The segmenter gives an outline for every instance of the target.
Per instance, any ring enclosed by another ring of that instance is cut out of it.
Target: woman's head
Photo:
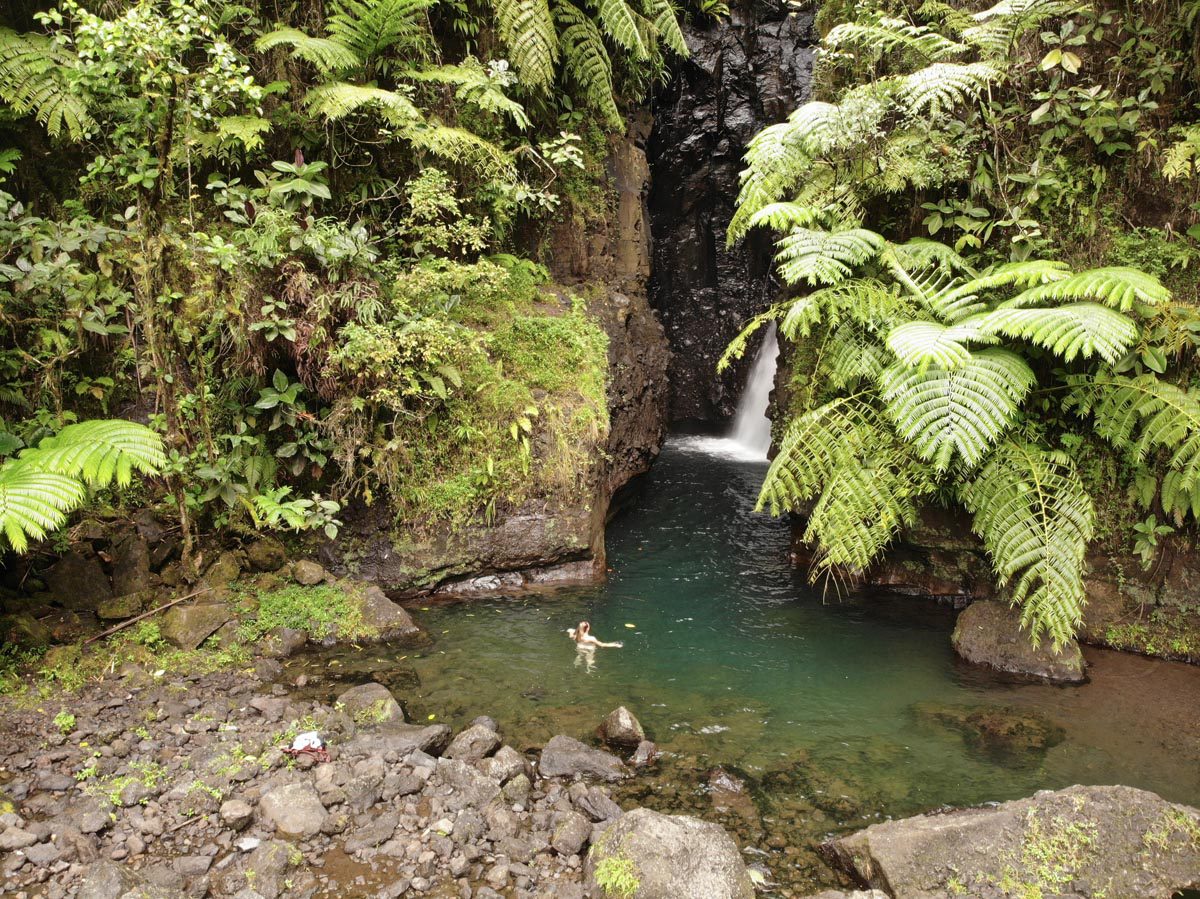
[[[590,623],[587,621],[581,621],[576,629],[575,638],[576,642],[579,642],[589,635],[590,629]]]

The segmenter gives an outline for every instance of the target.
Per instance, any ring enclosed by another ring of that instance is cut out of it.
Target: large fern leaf
[[[1097,355],[1111,364],[1117,362],[1138,339],[1139,331],[1135,322],[1121,313],[1095,303],[1075,303],[1053,308],[1003,308],[992,311],[978,319],[978,325],[983,334],[1002,334],[1014,338],[1028,340],[1047,348],[1068,363],[1080,356],[1089,358]]]
[[[884,239],[875,232],[859,228],[826,231],[803,228],[795,228],[778,241],[776,258],[781,276],[789,283],[826,284],[834,284],[849,277],[857,267],[874,257],[884,246]]]
[[[979,328],[972,324],[966,323],[948,327],[934,322],[924,321],[912,321],[897,326],[888,333],[886,341],[888,347],[904,365],[918,368],[933,365],[949,370],[963,366],[971,360],[972,355],[965,343],[985,339]]]
[[[636,60],[646,60],[651,55],[639,27],[639,15],[623,0],[589,0],[595,10],[604,33],[618,45],[627,51]]]
[[[1109,267],[1088,270],[1071,276],[1028,288],[1004,304],[1008,307],[1023,307],[1058,300],[1094,300],[1124,312],[1129,311],[1137,303],[1153,306],[1164,304],[1170,300],[1171,294],[1156,277],[1140,270],[1127,267]]]
[[[887,412],[900,436],[911,444],[921,458],[934,464],[938,471],[945,471],[957,456],[967,469],[974,469],[1014,421],[1021,403],[1035,382],[1034,373],[1020,357],[1008,351],[992,348],[976,353],[965,363],[951,370],[936,365],[919,369],[895,363],[882,373],[880,381]]]
[[[80,506],[88,493],[82,482],[71,476],[50,473],[32,468],[13,467],[11,462],[0,468],[0,530],[13,550],[20,554],[27,549],[30,538],[38,542],[65,524],[69,513]]]
[[[962,490],[962,497],[973,518],[973,529],[982,539],[1002,585],[1008,585],[1014,604],[1021,605],[1021,621],[1035,643],[1046,634],[1057,647],[1072,638],[1082,619],[1086,596],[1083,584],[1084,555],[1094,530],[1094,506],[1069,458],[1036,445],[1010,440],[1000,445],[988,459],[976,478]]]
[[[560,0],[554,6],[554,17],[562,30],[559,36],[567,74],[580,87],[589,106],[602,114],[607,124],[614,128],[621,128],[623,120],[615,101],[611,61],[599,29],[589,16],[568,0]]]
[[[19,115],[32,114],[53,138],[66,133],[73,140],[80,140],[97,126],[83,98],[73,92],[63,77],[71,60],[64,51],[43,35],[19,33],[0,26],[0,98]]]
[[[537,91],[545,92],[553,82],[559,55],[559,42],[552,15],[547,0],[496,0],[494,7],[501,37],[508,50],[509,57],[527,86]]]
[[[876,55],[901,49],[916,52],[932,62],[960,55],[968,49],[965,45],[951,40],[925,26],[919,26],[897,18],[877,14],[865,17],[861,20],[839,24],[826,35],[824,42],[828,47],[835,49],[854,47]]]
[[[459,65],[444,65],[427,68],[406,70],[398,74],[401,78],[417,82],[446,84],[455,86],[457,99],[465,103],[470,103],[484,111],[509,117],[514,125],[522,129],[529,127],[530,121],[522,105],[506,95],[500,83],[493,79],[477,60],[470,58]]]
[[[683,57],[688,57],[689,53],[683,33],[678,21],[678,11],[670,0],[644,0],[643,5],[646,15],[652,23],[661,41],[677,55]]]
[[[420,147],[449,162],[466,166],[485,178],[510,181],[515,181],[517,172],[511,155],[495,144],[465,129],[433,124],[407,131],[406,136],[416,146]]]
[[[118,486],[128,486],[135,471],[148,475],[156,474],[167,463],[159,434],[142,425],[124,420],[92,420],[69,425],[52,437],[46,438],[35,448],[23,452],[13,465],[78,478],[94,488],[104,487],[116,482]]]
[[[298,29],[291,27],[279,27],[263,35],[256,41],[255,46],[258,51],[264,52],[279,46],[291,47],[293,56],[310,64],[320,72],[326,74],[356,67],[362,62],[354,50],[336,39],[313,37]]]
[[[360,111],[376,111],[389,123],[398,126],[413,126],[423,121],[422,113],[408,97],[397,91],[388,90],[371,85],[362,85],[345,82],[330,82],[313,87],[307,94],[304,102],[310,113],[332,120],[338,120]]]
[[[363,65],[377,64],[383,55],[403,57],[408,60],[424,55],[432,41],[427,22],[427,12],[438,0],[332,0],[331,11],[325,26],[331,38],[352,50]]]
[[[948,63],[935,63],[905,77],[900,90],[901,96],[911,114],[937,116],[954,109],[979,96],[999,75],[998,69],[983,63],[958,64]]]

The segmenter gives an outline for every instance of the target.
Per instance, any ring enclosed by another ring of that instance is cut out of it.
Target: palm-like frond
[[[827,386],[834,390],[841,390],[867,384],[873,384],[892,360],[881,346],[876,335],[857,322],[846,321],[831,329],[821,348],[821,364],[820,375]]]
[[[1117,362],[1138,339],[1139,331],[1134,321],[1121,313],[1095,303],[1075,303],[1053,308],[1001,308],[988,313],[976,321],[983,334],[999,334],[1040,344],[1068,363],[1078,356],[1089,357],[1098,356],[1111,364]]]
[[[825,231],[802,228],[795,228],[779,240],[776,258],[781,276],[790,283],[834,284],[849,277],[855,268],[877,255],[884,245],[883,237],[874,232],[859,228]]]
[[[636,60],[644,60],[649,58],[650,54],[639,25],[640,16],[623,0],[591,0],[591,5],[595,9],[604,33],[625,50]]]
[[[993,59],[1002,60],[1008,55],[1015,40],[1048,19],[1078,14],[1087,8],[1085,4],[1071,0],[1003,0],[972,16],[978,24],[963,30],[962,35],[965,41]]]
[[[789,426],[778,453],[766,476],[759,499],[759,508],[769,507],[774,514],[795,508],[796,503],[815,498],[804,539],[817,545],[820,555],[813,574],[838,566],[860,571],[869,565],[900,528],[915,521],[917,500],[931,489],[919,466],[912,463],[873,409],[854,398],[835,400],[800,417]]]
[[[0,469],[0,530],[13,550],[19,553],[26,551],[30,539],[39,541],[65,524],[69,513],[81,505],[88,494],[85,485],[76,478],[28,468],[11,470],[7,465]]]
[[[1036,445],[1011,440],[1003,443],[992,453],[976,479],[962,489],[963,500],[973,516],[973,529],[983,540],[1002,585],[1009,585],[1013,602],[1021,606],[1022,623],[1035,643],[1046,634],[1057,647],[1071,638],[1080,623],[1086,598],[1083,582],[1084,555],[1094,529],[1094,506],[1069,458]]]
[[[510,181],[515,181],[517,174],[511,155],[496,145],[465,129],[439,125],[431,125],[410,130],[406,135],[414,145],[422,148],[447,161],[467,166],[484,177]]]
[[[361,64],[361,60],[352,48],[335,39],[313,37],[298,29],[291,27],[279,27],[263,35],[254,43],[257,51],[264,52],[279,46],[291,47],[293,56],[310,64],[320,72],[324,74],[352,68]]]
[[[965,346],[965,342],[982,340],[983,336],[977,326],[967,323],[948,327],[934,322],[922,321],[912,321],[897,326],[888,333],[886,341],[888,347],[905,366],[921,368],[932,364],[947,369],[955,369],[968,363],[972,357],[970,350]]]
[[[1022,307],[1058,300],[1094,300],[1124,312],[1129,311],[1137,303],[1153,306],[1163,304],[1170,300],[1171,294],[1155,276],[1139,270],[1127,267],[1107,267],[1093,269],[1029,288],[1005,303],[1005,307]]]
[[[568,0],[557,0],[554,9],[555,19],[561,29],[559,38],[567,74],[580,87],[589,106],[601,113],[610,127],[619,128],[623,120],[615,101],[611,61],[600,30],[590,17]]]
[[[531,124],[522,105],[506,95],[502,86],[488,74],[478,62],[472,58],[459,65],[444,65],[427,68],[406,70],[398,75],[403,79],[420,82],[446,84],[455,86],[457,99],[466,103],[470,103],[487,112],[508,116],[518,128],[527,128]]]
[[[0,26],[0,98],[19,115],[32,114],[53,138],[65,133],[73,140],[78,140],[97,127],[83,98],[72,92],[64,77],[65,67],[71,62],[64,51],[43,35],[19,33]]]
[[[915,115],[927,113],[936,116],[960,106],[974,99],[999,77],[999,70],[985,63],[956,64],[952,63],[936,63],[904,77],[900,90],[901,97],[910,112]]]
[[[987,305],[979,298],[988,291],[1013,285],[1026,288],[1070,277],[1071,271],[1062,263],[1045,260],[1030,260],[1022,262],[1007,263],[993,268],[964,282],[949,285],[932,297],[932,304],[940,316],[946,321],[955,322],[984,311]]]
[[[422,113],[408,97],[397,91],[388,90],[371,85],[362,85],[345,82],[330,82],[313,87],[305,97],[305,104],[311,113],[332,120],[338,120],[360,111],[375,111],[391,124],[398,126],[415,125],[423,121]]]
[[[849,47],[859,48],[875,55],[902,49],[917,52],[932,62],[960,55],[968,49],[965,45],[951,40],[924,26],[915,25],[900,19],[883,15],[875,15],[865,20],[839,24],[826,35],[824,43],[834,49]]]
[[[952,370],[933,365],[920,370],[896,363],[885,370],[880,379],[887,412],[900,436],[910,443],[921,458],[934,464],[939,471],[946,470],[957,455],[968,469],[974,469],[1011,425],[1023,400],[1035,382],[1034,373],[1020,357],[1008,351],[992,348],[974,354],[967,362]]]
[[[553,82],[559,55],[559,40],[547,0],[496,0],[494,7],[501,37],[508,50],[509,57],[521,76],[523,82],[536,90],[546,91]]]
[[[646,15],[652,23],[662,43],[678,55],[682,57],[688,57],[689,53],[684,36],[678,21],[678,12],[671,0],[644,0],[644,8]]]
[[[427,22],[427,12],[438,0],[333,0],[326,26],[329,36],[335,41],[350,49],[362,64],[371,64],[390,51],[392,55],[401,55],[410,59],[423,54],[431,39]]]

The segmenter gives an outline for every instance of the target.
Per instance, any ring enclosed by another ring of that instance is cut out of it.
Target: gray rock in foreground
[[[953,646],[957,653],[969,662],[987,666],[1004,672],[1028,675],[1055,682],[1076,683],[1085,681],[1084,662],[1078,643],[1071,640],[1058,651],[1054,650],[1049,640],[1043,640],[1037,648],[1032,645],[1029,633],[1021,628],[1019,612],[1000,602],[984,601],[973,603],[959,615],[952,637]]]
[[[734,841],[720,826],[689,817],[665,815],[640,807],[623,815],[595,840],[587,858],[586,881],[595,896],[605,896],[604,884],[619,876],[627,888],[636,885],[630,899],[752,899],[755,892],[748,872]],[[608,894],[623,895],[610,887]]]
[[[824,847],[833,862],[865,886],[885,890],[897,899],[938,899],[966,895],[979,899],[1003,899],[1016,895],[1068,896],[1083,899],[1126,897],[1169,899],[1178,891],[1200,886],[1200,810],[1169,803],[1153,793],[1122,786],[1074,786],[1057,792],[1043,791],[1031,797],[997,806],[926,815],[874,825],[849,837],[831,841]]]
[[[630,773],[620,759],[608,753],[591,748],[577,740],[561,735],[552,738],[543,749],[539,765],[541,775],[547,777],[587,777],[613,782],[622,780]]]

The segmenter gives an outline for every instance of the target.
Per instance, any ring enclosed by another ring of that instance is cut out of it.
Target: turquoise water
[[[1008,683],[956,661],[947,640],[955,613],[913,600],[822,597],[788,561],[789,525],[753,511],[754,498],[766,465],[711,453],[712,441],[677,439],[669,442],[653,471],[636,485],[608,530],[609,575],[606,584],[414,608],[414,614],[434,638],[431,647],[343,658],[348,678],[371,673],[396,686],[411,717],[459,725],[482,713],[496,716],[511,743],[532,748],[559,731],[586,738],[617,704],[631,708],[668,757],[660,786],[637,797],[690,803],[703,813],[705,771],[714,764],[734,767],[757,788],[747,840],[781,831],[789,842],[815,843],[822,835],[886,815],[908,814],[944,805],[1003,800],[1077,782],[1130,784],[1154,790],[1173,800],[1200,804],[1200,740],[1196,727],[1200,669],[1100,651],[1089,652],[1092,682],[1070,688]],[[981,745],[929,712],[975,706],[1002,707],[1041,717],[1060,732],[1061,742],[1043,751]],[[596,651],[593,664],[578,654],[564,630],[585,617],[602,640],[624,640],[624,648]]]

